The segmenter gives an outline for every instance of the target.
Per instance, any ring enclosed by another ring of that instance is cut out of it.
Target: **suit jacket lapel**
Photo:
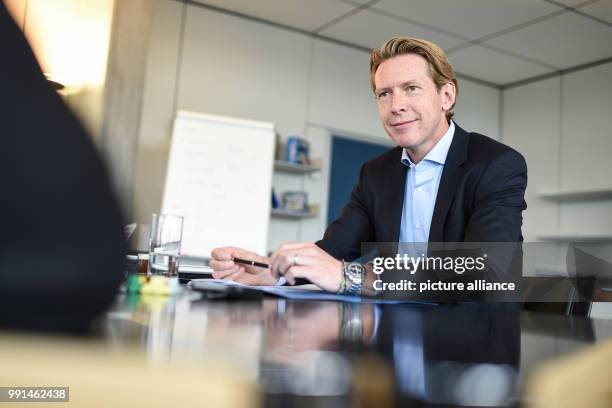
[[[429,233],[429,242],[444,242],[444,223],[455,193],[466,171],[462,166],[467,159],[467,152],[469,140],[469,135],[455,123],[455,130],[452,142],[445,162],[437,195]]]

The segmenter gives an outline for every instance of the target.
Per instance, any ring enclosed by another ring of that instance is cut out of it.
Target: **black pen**
[[[243,259],[234,257],[233,260],[235,262],[244,264],[268,269],[269,267],[269,265],[264,263],[256,262],[257,261],[247,260]]]

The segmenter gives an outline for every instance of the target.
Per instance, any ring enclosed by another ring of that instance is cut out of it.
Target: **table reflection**
[[[384,307],[378,337],[377,350],[393,362],[396,385],[402,396],[434,403],[451,403],[457,405],[507,405],[515,398],[520,356],[520,313],[517,309],[501,306],[448,305],[427,308],[401,307]]]
[[[449,404],[463,406],[504,406],[516,404],[521,392],[521,343],[534,341],[531,333],[552,342],[558,332],[575,340],[576,347],[594,340],[584,336],[587,319],[577,321],[560,318],[546,334],[541,325],[531,329],[535,314],[528,318],[512,305],[484,305],[466,304],[437,306],[356,304],[332,302],[289,301],[270,297],[248,301],[203,300],[198,293],[188,291],[177,298],[120,298],[107,320],[107,336],[118,344],[139,343],[151,360],[186,359],[197,362],[212,352],[239,364],[253,381],[258,383],[266,396],[266,405],[285,406],[299,397],[328,397],[340,404],[350,403],[356,397],[378,401],[377,406],[416,404]],[[528,366],[538,357],[530,347]]]

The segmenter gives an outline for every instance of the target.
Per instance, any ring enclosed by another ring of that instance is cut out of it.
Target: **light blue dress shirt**
[[[405,149],[403,150],[401,161],[407,168],[406,186],[403,207],[399,241],[405,243],[427,243],[436,199],[445,161],[454,136],[455,126],[451,120],[448,130],[421,162],[415,165],[411,160]]]

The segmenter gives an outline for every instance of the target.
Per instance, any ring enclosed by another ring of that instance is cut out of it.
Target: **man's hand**
[[[233,261],[234,257],[269,264],[271,259],[259,255],[253,252],[238,248],[232,247],[221,247],[213,249],[211,253],[212,258],[210,262],[210,266],[213,270],[213,277],[217,279],[226,279],[249,285],[274,285],[277,279],[273,278],[270,269],[263,268],[239,263]]]
[[[334,258],[313,243],[287,243],[280,246],[272,255],[270,259],[270,267],[274,280],[283,275],[288,283],[294,285],[296,278],[305,278],[325,290],[331,292],[338,292],[342,279],[343,274],[341,261]]]

